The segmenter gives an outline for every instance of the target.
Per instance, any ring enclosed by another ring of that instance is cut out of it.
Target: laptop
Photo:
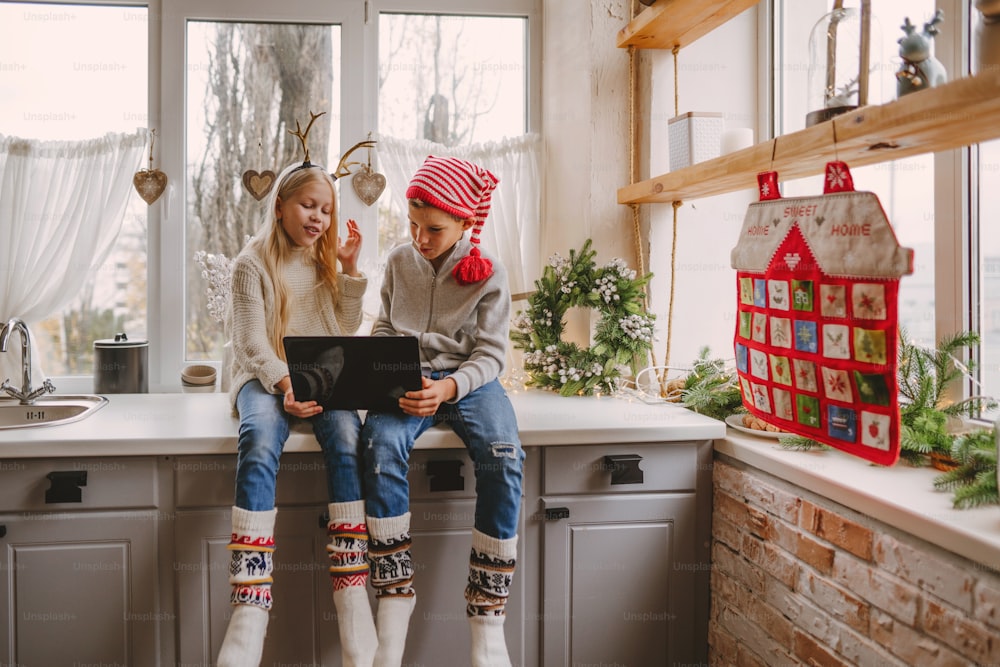
[[[325,409],[398,410],[398,400],[405,392],[421,389],[421,369],[417,338],[413,336],[289,336],[282,339],[296,401],[317,401]]]

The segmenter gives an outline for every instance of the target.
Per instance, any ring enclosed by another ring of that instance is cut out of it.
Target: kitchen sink
[[[57,395],[42,396],[26,406],[14,399],[0,399],[0,429],[8,429],[56,425],[74,422],[84,419],[106,405],[108,401],[107,397],[96,395]]]

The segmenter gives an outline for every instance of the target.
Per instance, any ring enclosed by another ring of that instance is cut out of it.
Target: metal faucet
[[[29,331],[24,321],[17,317],[9,319],[0,332],[0,352],[7,352],[9,339],[12,331],[19,331],[21,335],[22,355],[22,384],[19,390],[14,388],[10,383],[9,377],[0,384],[0,390],[12,397],[18,399],[23,406],[30,404],[41,395],[54,392],[55,388],[50,379],[46,378],[42,387],[32,389],[32,371],[31,348]]]

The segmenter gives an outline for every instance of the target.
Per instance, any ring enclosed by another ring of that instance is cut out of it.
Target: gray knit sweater
[[[274,385],[289,373],[287,365],[272,347],[267,334],[269,325],[277,315],[277,307],[274,283],[255,247],[251,245],[242,251],[235,261],[232,272],[229,333],[233,348],[230,399],[234,409],[237,396],[244,383],[257,378],[268,392],[278,393]],[[366,277],[355,278],[338,274],[339,298],[335,304],[331,291],[321,288],[311,267],[295,266],[296,262],[310,261],[305,253],[298,253],[291,258],[291,264],[285,271],[308,276],[313,275],[312,298],[299,298],[291,304],[297,311],[294,321],[305,329],[295,332],[301,335],[353,335],[362,321],[362,297],[367,286]]]
[[[494,274],[484,281],[470,285],[459,285],[451,274],[454,265],[469,252],[471,243],[465,237],[457,243],[439,271],[409,243],[394,248],[388,256],[381,296],[381,309],[372,331],[373,335],[411,335],[418,336],[422,367],[426,370],[456,369],[452,376],[459,388],[455,401],[496,378],[503,369],[508,342],[511,302],[506,271],[496,258],[481,250],[482,254],[493,262]]]

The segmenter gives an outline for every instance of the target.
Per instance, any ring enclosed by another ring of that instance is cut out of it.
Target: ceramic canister
[[[94,342],[94,393],[99,394],[148,393],[148,340],[131,340],[123,333],[117,333],[113,339],[102,339]]]

